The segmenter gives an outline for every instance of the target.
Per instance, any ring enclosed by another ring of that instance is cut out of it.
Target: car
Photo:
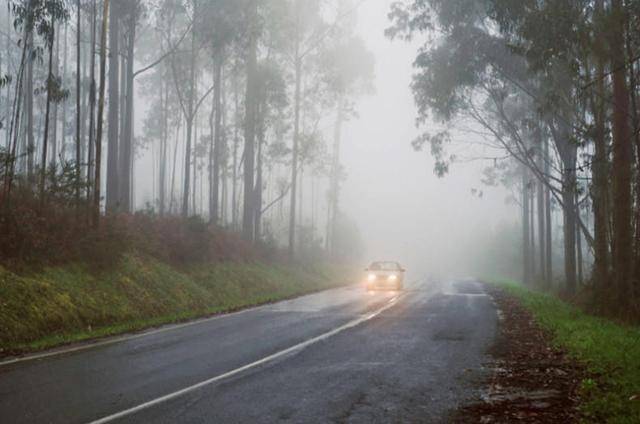
[[[365,269],[366,275],[366,279],[365,283],[367,290],[386,289],[403,290],[405,270],[398,262],[392,261],[377,261],[372,263]]]

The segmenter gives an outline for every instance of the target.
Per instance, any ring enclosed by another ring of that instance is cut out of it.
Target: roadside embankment
[[[243,262],[227,261],[178,267],[167,264],[147,255],[124,254],[116,266],[98,270],[82,263],[49,267],[34,273],[12,271],[0,266],[0,356],[14,355],[77,341],[112,335],[234,310],[296,296],[345,284],[353,280],[353,270],[343,266],[319,265],[314,266],[288,265],[263,261]]]

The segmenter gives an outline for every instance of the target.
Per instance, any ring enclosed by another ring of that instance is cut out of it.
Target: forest
[[[341,129],[345,122],[356,116],[355,99],[372,91],[373,57],[353,28],[357,5],[347,1],[169,0],[9,0],[0,11],[1,48],[0,59],[0,176],[3,182],[0,197],[1,254],[4,261],[19,262],[26,259],[56,263],[120,249],[123,239],[138,246],[155,243],[157,251],[175,243],[190,245],[194,255],[200,249],[189,239],[200,230],[212,234],[208,243],[215,246],[215,233],[223,232],[246,244],[273,249],[282,246],[286,257],[340,257],[360,250],[357,232],[352,222],[340,211],[339,194],[345,172],[340,162]]]
[[[444,176],[457,158],[450,151],[453,138],[485,146],[490,164],[483,175],[484,184],[511,186],[521,210],[523,283],[538,287],[559,289],[564,296],[582,299],[592,311],[627,319],[640,318],[640,95],[640,2],[617,0],[538,1],[534,0],[415,0],[395,3],[389,15],[393,22],[387,30],[388,37],[424,41],[416,59],[412,88],[419,113],[418,122],[424,132],[412,143],[417,150],[428,148],[436,159],[434,172]],[[553,261],[560,257],[561,277],[552,277]],[[561,239],[560,253],[554,251],[554,240]],[[427,126],[431,118],[442,124],[436,128]],[[551,216],[561,214],[559,230]],[[584,262],[587,254],[593,261]]]
[[[15,423],[207,422],[536,423],[640,423],[640,0],[0,0],[0,421]]]
[[[357,100],[373,93],[374,57],[355,28],[358,10],[365,2],[329,0],[132,0],[10,0],[0,12],[1,45],[0,67],[0,165],[0,230],[2,263],[56,263],[93,258],[102,261],[130,247],[173,261],[241,256],[255,248],[283,258],[356,258],[363,248],[356,221],[341,209],[340,194],[348,172],[340,160],[343,126],[358,115]],[[593,312],[634,320],[640,318],[640,63],[640,2],[628,0],[522,1],[498,0],[415,0],[394,2],[388,12],[387,38],[421,42],[415,59],[412,89],[418,113],[417,125],[422,134],[411,143],[416,150],[430,150],[438,177],[454,171],[454,143],[484,147],[482,160],[488,163],[480,183],[510,189],[519,208],[522,281],[528,285],[561,292],[563,296],[584,301]]]

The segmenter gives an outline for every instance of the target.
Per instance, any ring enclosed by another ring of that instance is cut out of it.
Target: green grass
[[[348,270],[321,266],[306,268],[273,264],[228,262],[194,266],[187,269],[177,269],[151,258],[134,255],[125,255],[119,264],[111,270],[93,271],[80,264],[49,268],[34,274],[18,274],[0,267],[0,354],[15,354],[38,350],[72,342],[111,335],[238,309],[294,296],[343,284],[349,279]]]
[[[554,335],[554,343],[567,351],[569,355],[585,365],[587,369],[594,377],[585,379],[581,384],[583,401],[581,408],[588,422],[629,423],[640,423],[640,328],[621,325],[605,319],[589,315],[577,308],[562,301],[554,296],[531,291],[517,284],[510,282],[500,282],[499,285],[521,300],[524,306],[531,310],[538,322]],[[638,397],[634,400],[630,400],[634,396]]]

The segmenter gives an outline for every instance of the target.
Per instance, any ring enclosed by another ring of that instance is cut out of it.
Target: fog
[[[400,40],[390,41],[383,33],[390,24],[387,16],[392,0],[367,1],[359,8],[357,30],[364,38],[368,47],[375,54],[375,93],[358,101],[357,108],[360,116],[345,125],[343,162],[349,176],[344,185],[342,202],[345,212],[356,219],[365,241],[367,257],[392,259],[396,258],[417,274],[438,275],[466,275],[478,270],[473,268],[472,249],[480,249],[485,237],[490,237],[495,226],[503,223],[516,221],[518,216],[517,206],[505,202],[510,192],[500,187],[484,187],[480,182],[482,171],[489,164],[485,161],[467,161],[462,150],[469,149],[468,143],[459,147],[461,159],[444,178],[438,178],[433,171],[434,162],[428,152],[415,152],[410,143],[422,131],[416,127],[417,113],[410,87],[415,56],[422,40],[408,43]],[[467,158],[486,156],[484,149],[476,148],[473,155],[467,150]],[[484,191],[481,199],[471,193],[473,188]],[[458,134],[459,142],[465,141],[465,134]],[[431,122],[426,128],[441,125]]]
[[[414,276],[464,276],[488,270],[479,270],[473,255],[482,251],[483,243],[495,234],[495,226],[517,222],[518,206],[506,201],[511,192],[501,187],[485,187],[480,181],[483,169],[491,163],[476,159],[487,155],[486,148],[470,146],[467,138],[472,136],[459,133],[453,140],[453,152],[460,156],[446,176],[438,178],[433,171],[434,161],[428,151],[416,152],[410,144],[422,131],[441,127],[442,123],[430,122],[418,128],[416,124],[417,113],[410,85],[414,71],[413,64],[422,40],[410,42],[389,39],[383,32],[391,25],[388,16],[393,0],[370,0],[356,4],[348,18],[356,24],[356,35],[362,37],[375,59],[374,91],[356,100],[355,108],[358,115],[344,124],[341,162],[347,174],[340,195],[341,212],[356,223],[364,244],[363,263],[379,259],[401,261]],[[151,197],[152,181],[148,178],[138,188],[138,206],[142,207]],[[148,176],[152,171],[149,152],[144,152],[135,172]],[[324,135],[330,144],[332,134],[331,115],[327,113],[322,122]],[[143,97],[137,99],[137,117],[143,117],[148,110]],[[482,199],[472,193],[473,189],[483,191]],[[142,132],[142,118],[137,118],[138,131]]]
[[[64,17],[51,56],[55,71],[60,75],[62,100],[52,106],[50,163],[82,163],[81,177],[92,172],[94,162],[91,125],[86,109],[96,110],[88,99],[90,68],[96,76],[105,71],[102,150],[97,202],[93,201],[94,214],[144,212],[165,216],[195,217],[257,242],[284,249],[293,257],[299,244],[301,256],[347,256],[362,265],[374,260],[397,260],[415,275],[476,275],[498,271],[484,265],[506,252],[519,252],[521,209],[516,178],[510,177],[511,190],[499,184],[491,187],[482,184],[483,171],[505,157],[504,149],[490,147],[476,124],[460,121],[439,122],[428,118],[417,127],[419,113],[411,86],[418,52],[436,47],[439,38],[419,31],[410,42],[385,36],[385,30],[396,24],[389,16],[393,0],[283,1],[262,3],[223,1],[216,7],[204,1],[114,3],[109,13],[120,19],[116,26],[87,4],[81,12],[80,61],[71,46],[77,33],[70,15]],[[35,100],[27,98],[31,127],[19,128],[13,142],[4,131],[5,143],[29,158],[18,162],[17,175],[31,175],[39,164],[29,137],[40,143],[46,114],[44,96],[35,89]],[[433,134],[445,128],[453,135],[443,154],[456,156],[446,174],[438,177],[434,171],[436,162],[428,146],[417,152],[411,142],[425,132]],[[99,67],[99,28],[103,23],[108,34],[104,68]],[[259,73],[264,99],[249,94],[249,76]],[[79,86],[79,157],[75,157],[76,118],[74,86]],[[41,57],[32,71],[33,86],[45,72],[45,57]],[[19,65],[18,48],[9,55],[9,72]],[[252,21],[260,23],[253,50],[250,46]],[[254,104],[261,115],[248,120],[246,103]],[[244,163],[246,146],[254,150],[253,166]],[[133,84],[133,107],[128,111],[128,78]],[[216,89],[214,68],[220,59],[221,85]],[[5,101],[10,116],[19,116],[20,109]],[[120,59],[109,52],[119,37]],[[20,33],[14,30],[7,39],[18,44]],[[91,47],[97,50],[92,65],[87,58]],[[248,62],[251,51],[256,57],[256,71]],[[516,253],[504,261],[520,263]],[[81,79],[75,80],[75,66],[82,70]],[[296,77],[300,83],[300,100],[296,96]],[[40,36],[34,46],[47,47]],[[246,190],[245,174],[254,186]],[[213,171],[215,160],[221,161],[217,171]],[[423,45],[432,36],[434,45]],[[189,104],[196,108],[189,118]],[[245,207],[247,194],[253,203]],[[128,45],[129,33],[136,35]]]
[[[509,422],[517,417],[530,421],[571,422],[585,417],[610,422],[640,422],[640,343],[640,225],[640,1],[386,0],[0,0],[0,383],[0,415],[8,422],[282,422]]]

